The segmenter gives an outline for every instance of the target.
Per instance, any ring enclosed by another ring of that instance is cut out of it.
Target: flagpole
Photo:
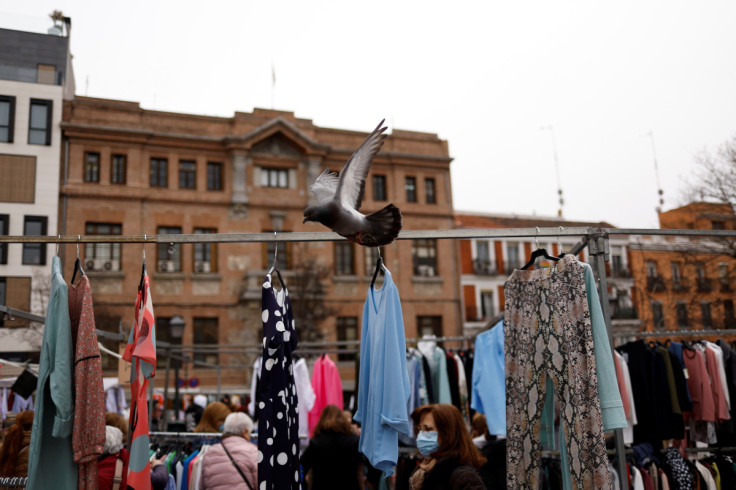
[[[275,95],[275,88],[276,80],[275,67],[273,61],[271,63],[272,72],[272,76],[271,97],[271,109],[273,110],[275,107],[274,101]]]

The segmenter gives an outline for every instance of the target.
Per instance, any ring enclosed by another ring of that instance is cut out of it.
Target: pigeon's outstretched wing
[[[335,171],[331,173],[329,169],[325,169],[317,178],[314,183],[310,187],[310,189],[316,197],[319,204],[325,204],[332,200],[335,196],[338,185],[338,175]]]
[[[337,187],[335,197],[344,208],[357,210],[361,207],[365,184],[365,181],[370,170],[372,160],[379,151],[382,146],[387,135],[384,133],[388,127],[382,127],[385,119],[384,118],[375,129],[352,155],[340,173]]]

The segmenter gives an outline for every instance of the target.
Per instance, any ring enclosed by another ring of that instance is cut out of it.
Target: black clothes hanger
[[[74,266],[74,269],[71,281],[72,285],[76,276],[77,272],[80,272],[80,277],[86,275],[85,271],[82,267],[81,261],[79,257],[79,244],[77,241],[76,248],[77,254]],[[81,239],[81,235],[78,235],[78,239],[82,240]]]
[[[529,260],[520,270],[526,270],[532,265],[533,265],[536,260],[540,256],[552,261],[558,261],[559,257],[550,256],[545,249],[540,247],[536,234],[535,233],[535,238],[537,249],[533,251]],[[540,230],[537,226],[537,232]]]
[[[374,287],[379,271],[383,272],[385,268],[383,261],[381,256],[380,247],[377,248],[378,254],[378,258],[377,258],[375,270],[370,284],[372,288],[373,287]]]

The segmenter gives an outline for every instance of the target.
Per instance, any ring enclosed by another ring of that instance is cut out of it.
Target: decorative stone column
[[[246,167],[253,161],[246,154],[240,153],[234,153],[232,159],[233,169],[232,192],[230,212],[230,218],[234,220],[244,220],[248,218],[248,207],[249,199],[247,194],[246,175]]]

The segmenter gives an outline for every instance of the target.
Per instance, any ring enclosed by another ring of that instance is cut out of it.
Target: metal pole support
[[[609,340],[613,356],[612,326],[611,321],[607,279],[605,263],[610,260],[610,252],[608,236],[606,232],[593,235],[589,241],[589,254],[593,260],[593,265],[597,273],[599,285],[599,296],[603,315]],[[626,473],[626,463],[622,429],[616,429],[614,433],[618,472],[620,476],[619,481],[621,490],[627,490],[628,483],[625,477]]]

